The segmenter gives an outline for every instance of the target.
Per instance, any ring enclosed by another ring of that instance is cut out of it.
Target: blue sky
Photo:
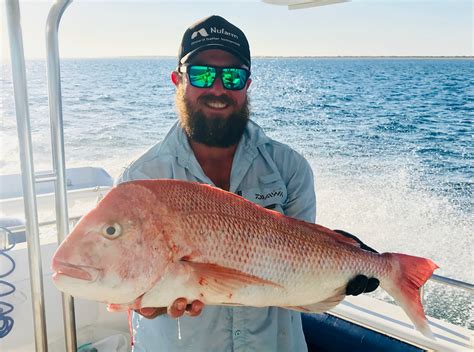
[[[358,56],[411,56],[473,56],[473,2],[469,0],[359,0],[335,5],[290,11],[284,6],[270,5],[257,0],[180,1],[91,1],[75,0],[64,13],[60,30],[60,52],[62,57],[166,56],[176,56],[180,40],[185,29],[196,20],[211,14],[222,15],[242,29],[249,39],[253,56],[337,56],[341,55]],[[44,28],[51,1],[21,1],[21,8],[25,53],[28,58],[41,58],[45,56],[44,41]],[[2,14],[2,42],[6,44],[5,18]],[[8,53],[5,45],[2,49],[2,58]]]

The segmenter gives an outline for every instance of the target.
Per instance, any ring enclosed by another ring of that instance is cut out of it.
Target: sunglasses
[[[198,88],[210,88],[214,83],[218,74],[219,74],[224,88],[228,90],[240,90],[244,88],[248,79],[250,76],[250,71],[244,68],[218,67],[198,65],[185,65],[178,68],[178,72],[187,72],[189,79],[191,85]]]

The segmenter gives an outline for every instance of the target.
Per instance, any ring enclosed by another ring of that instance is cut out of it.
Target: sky
[[[212,14],[221,15],[242,29],[248,38],[253,56],[473,56],[473,0],[355,0],[346,3],[300,10],[289,10],[284,6],[271,5],[258,0],[170,1],[107,1],[75,0],[66,10],[61,21],[59,41],[61,58],[137,56],[176,56],[182,35],[187,27],[199,19]],[[20,1],[25,57],[30,58],[45,58],[44,29],[48,12],[53,1]],[[2,29],[2,61],[9,58],[8,40],[5,16],[5,0],[0,0]]]

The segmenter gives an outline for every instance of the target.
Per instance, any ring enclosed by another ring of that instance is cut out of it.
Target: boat
[[[24,57],[18,0],[6,0],[6,13],[10,42],[16,111],[22,168],[22,174],[1,175],[0,203],[2,212],[0,225],[0,350],[12,352],[29,351],[87,351],[93,348],[99,351],[130,351],[130,334],[126,313],[108,313],[104,304],[73,298],[58,291],[52,284],[50,264],[52,256],[58,245],[66,236],[70,227],[112,187],[114,181],[105,169],[91,167],[65,168],[60,79],[60,62],[58,48],[58,30],[62,14],[70,4],[71,0],[60,0],[53,4],[47,20],[47,61],[53,159],[53,171],[35,172],[32,154]],[[346,298],[340,305],[323,314],[303,314],[303,327],[309,351],[473,351],[473,335],[471,330],[428,316],[435,340],[423,336],[415,330],[403,311],[395,305],[365,295]],[[287,6],[292,9],[343,2],[339,0],[299,1],[264,0],[264,2]],[[431,280],[473,293],[473,284],[434,275]],[[47,235],[39,237],[40,231],[45,231]]]

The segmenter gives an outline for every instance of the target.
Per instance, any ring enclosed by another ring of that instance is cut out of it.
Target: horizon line
[[[438,58],[441,59],[445,58],[462,59],[474,59],[474,55],[291,55],[287,56],[279,55],[256,55],[252,57],[252,59],[265,58],[411,58],[415,59],[420,58],[434,59]],[[72,56],[59,58],[62,59],[109,59],[132,58],[162,58],[177,59],[177,56],[165,55],[120,55],[116,56],[96,56],[76,57]],[[46,60],[46,57],[26,57],[25,60]]]

